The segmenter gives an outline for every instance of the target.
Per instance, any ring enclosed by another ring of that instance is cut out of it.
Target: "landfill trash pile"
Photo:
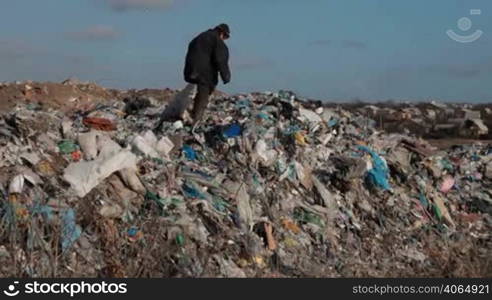
[[[488,130],[492,127],[492,103],[485,103],[475,100],[476,103],[448,103],[433,101],[426,102],[404,101],[398,101],[374,102],[374,103],[355,101],[343,103],[325,103],[325,107],[335,107],[340,106],[351,112],[357,112],[378,121],[378,128],[387,132],[392,132],[399,133],[406,132],[420,136],[429,139],[451,139],[449,138],[491,140],[492,138],[492,131]]]
[[[359,114],[340,109],[329,109],[301,99],[291,91],[217,97],[210,104],[205,119],[195,131],[181,121],[164,122],[158,131],[153,131],[165,105],[141,98],[113,101],[67,114],[51,109],[34,109],[24,104],[0,116],[0,277],[26,277],[401,277],[445,276],[483,277],[492,275],[491,253],[492,203],[492,146],[484,144],[475,144],[439,151],[420,139],[399,134],[387,134],[377,130],[376,122]]]

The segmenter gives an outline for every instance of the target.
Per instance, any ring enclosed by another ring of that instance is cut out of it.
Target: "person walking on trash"
[[[219,73],[224,84],[230,83],[231,78],[231,74],[229,66],[229,51],[227,46],[224,41],[230,37],[230,30],[228,24],[221,24],[213,29],[208,30],[200,34],[190,42],[188,49],[184,71],[184,78],[186,82],[197,85],[197,93],[194,99],[194,105],[191,115],[193,125],[196,125],[201,119],[209,102],[209,98],[217,86]]]
[[[197,87],[197,92],[193,100],[193,108],[191,113],[193,132],[202,118],[209,102],[210,97],[218,84],[219,74],[224,84],[230,83],[231,78],[231,74],[229,66],[229,51],[227,46],[224,41],[230,37],[230,30],[228,24],[221,24],[196,36],[189,44],[184,69],[184,78],[188,85],[168,106],[161,116],[161,119],[156,129],[160,129],[164,121],[183,120],[184,114],[188,104],[188,96],[195,86]]]

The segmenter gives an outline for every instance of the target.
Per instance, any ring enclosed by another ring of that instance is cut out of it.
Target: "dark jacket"
[[[223,82],[226,84],[231,80],[231,76],[228,63],[229,57],[229,51],[223,40],[221,40],[217,31],[212,29],[202,33],[192,40],[189,45],[186,57],[186,62],[184,72],[184,77],[186,82],[196,84],[205,84],[212,88],[216,87],[218,83],[218,73],[220,73]]]

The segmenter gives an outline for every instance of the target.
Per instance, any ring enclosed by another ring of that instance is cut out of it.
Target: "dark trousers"
[[[215,89],[207,85],[199,84],[197,86],[197,93],[194,99],[194,104],[193,109],[191,115],[193,120],[193,124],[195,124],[201,120],[209,102],[210,96],[213,92],[214,90]]]

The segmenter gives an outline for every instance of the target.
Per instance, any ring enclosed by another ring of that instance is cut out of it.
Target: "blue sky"
[[[411,1],[373,0],[120,0],[16,0],[1,2],[0,10],[0,81],[26,80],[61,81],[72,76],[84,80],[94,81],[104,86],[122,88],[180,88],[184,86],[182,72],[187,44],[198,33],[223,22],[230,24],[232,36],[227,42],[231,51],[232,83],[217,88],[230,93],[286,89],[293,90],[306,97],[331,100],[350,100],[356,98],[371,100],[387,99],[416,100],[438,99],[456,101],[492,102],[492,0],[417,0]],[[482,29],[483,35],[473,43],[460,43],[449,38],[446,32],[449,28],[462,35],[468,35]],[[473,22],[469,31],[460,31],[456,21],[467,16]],[[481,9],[481,15],[470,15],[470,9]]]

